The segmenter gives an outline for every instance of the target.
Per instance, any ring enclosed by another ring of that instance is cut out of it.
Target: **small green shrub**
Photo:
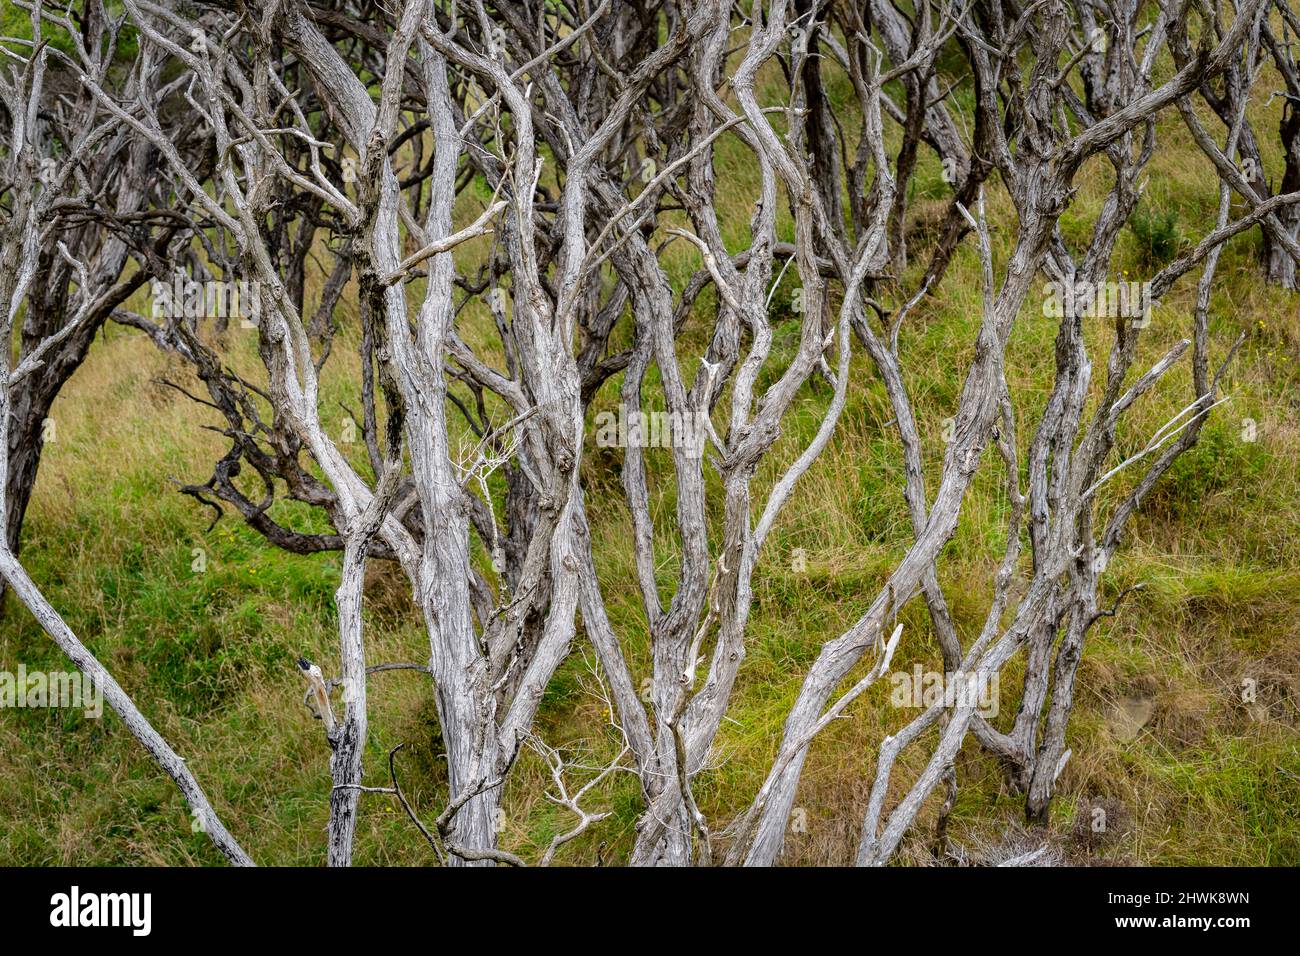
[[[1129,220],[1128,227],[1136,241],[1138,258],[1141,265],[1159,267],[1165,265],[1175,257],[1182,242],[1177,211],[1171,208],[1160,211],[1151,211],[1139,207]]]

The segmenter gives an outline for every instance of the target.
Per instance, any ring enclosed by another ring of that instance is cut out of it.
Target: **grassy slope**
[[[1255,233],[1231,245],[1220,266],[1211,322],[1216,355],[1243,329],[1250,335],[1226,381],[1232,398],[1135,519],[1129,541],[1104,576],[1108,596],[1139,580],[1149,585],[1094,630],[1086,652],[1053,831],[1074,860],[1219,864],[1300,864],[1300,753],[1296,735],[1300,661],[1300,499],[1297,367],[1300,321],[1296,298],[1263,286],[1255,262]],[[209,415],[155,380],[186,375],[133,335],[113,328],[55,406],[56,441],[49,445],[27,528],[25,560],[54,603],[190,763],[247,849],[262,863],[320,864],[329,772],[323,736],[304,708],[293,659],[301,652],[335,669],[332,596],[338,558],[282,555],[230,518],[207,530],[210,514],[175,492],[174,481],[202,481],[224,447]],[[855,360],[855,385],[835,440],[786,509],[756,576],[749,651],[714,765],[697,783],[702,808],[718,826],[750,800],[777,746],[783,716],[820,644],[860,615],[911,538],[902,503],[900,464],[882,390],[866,362]],[[111,715],[98,722],[56,710],[0,713],[0,863],[212,863],[220,859],[202,834],[193,834],[183,800]],[[798,800],[806,825],[788,841],[790,863],[842,862],[850,858],[878,741],[912,716],[890,706],[884,684],[866,695],[816,743]],[[941,422],[951,414],[977,323],[979,266],[964,249],[943,285],[910,321],[902,341],[931,468],[941,460]],[[444,794],[428,684],[411,672],[374,677],[368,766],[373,784],[385,783],[385,753],[404,741],[402,783],[426,818],[436,813]],[[591,445],[585,465],[598,561],[615,626],[625,638],[639,680],[650,667],[613,456]],[[1004,510],[995,467],[977,478],[941,571],[959,626],[968,635],[983,616]],[[1165,122],[1149,173],[1151,207],[1176,210],[1184,237],[1200,236],[1213,216],[1217,190],[1182,126]],[[611,745],[589,663],[580,650],[554,679],[539,725],[545,738],[604,758]],[[976,853],[1019,825],[1022,801],[1008,792],[995,765],[967,742],[952,834]],[[372,661],[422,660],[428,645],[394,572],[376,568],[367,594]],[[1031,300],[1013,336],[1008,371],[1021,422],[1033,422],[1050,386],[1052,323]],[[537,760],[527,754],[507,790],[504,844],[527,855],[571,822],[539,795],[546,781]],[[365,797],[357,839],[360,863],[430,863],[430,851],[387,797]],[[640,806],[634,778],[620,774],[598,798],[614,814],[564,851],[562,860],[582,863],[626,853]],[[11,603],[0,627],[0,669],[60,669],[64,663],[22,609]],[[1191,397],[1185,366],[1134,411],[1120,439],[1130,452]],[[760,491],[811,436],[829,392],[810,386],[756,485]],[[1187,331],[1192,285],[1185,282],[1158,308],[1138,362],[1152,361]],[[1068,242],[1081,246],[1110,181],[1099,164],[1086,171],[1077,204],[1062,223]],[[749,162],[737,151],[720,160],[724,222],[747,221]],[[912,605],[896,667],[937,660],[922,606]],[[663,585],[672,580],[672,491],[664,461],[651,454],[662,532]],[[918,221],[940,208],[947,189],[928,155],[912,200]],[[326,422],[342,429],[340,402],[355,394],[354,370],[337,367],[327,385]],[[797,339],[788,279],[774,300],[780,347],[790,354]],[[997,188],[989,195],[999,262],[1007,254],[1013,218]],[[1127,700],[1152,716],[1132,740],[1113,715]],[[1148,273],[1133,237],[1126,233],[1117,265],[1139,278]],[[901,859],[924,861],[933,800]],[[1014,715],[1018,661],[1004,674],[1001,726]],[[1103,368],[1109,336],[1100,320],[1091,327],[1095,369]],[[683,355],[696,355],[707,314],[684,338]],[[1098,805],[1107,811],[1108,832],[1095,835],[1087,825]],[[1276,129],[1275,109],[1260,104],[1256,129]],[[679,278],[695,265],[681,248],[669,258]],[[895,780],[906,782],[925,755],[914,749]],[[247,338],[231,332],[241,362],[255,362]],[[1239,700],[1247,676],[1259,684],[1257,705]],[[1241,440],[1241,419],[1258,421],[1258,441]],[[207,572],[191,572],[194,547],[207,552]],[[807,572],[793,571],[794,548],[807,551]],[[309,524],[312,517],[281,508],[284,519]]]

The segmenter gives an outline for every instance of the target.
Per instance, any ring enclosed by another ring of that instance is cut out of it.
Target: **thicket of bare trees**
[[[19,531],[39,460],[41,422],[105,321],[130,324],[188,363],[230,446],[205,482],[182,489],[220,514],[232,509],[274,546],[295,552],[341,551],[336,677],[303,660],[330,748],[329,863],[350,864],[360,796],[390,769],[364,765],[368,686],[363,584],[368,562],[389,561],[405,577],[429,638],[428,673],[449,765],[445,812],[417,825],[446,864],[524,863],[496,840],[502,786],[525,745],[539,750],[574,821],[539,862],[602,818],[595,784],[615,771],[636,773],[645,802],[631,864],[777,863],[806,757],[816,735],[886,673],[904,633],[898,611],[920,597],[947,673],[997,673],[1018,653],[1026,665],[1014,724],[1001,731],[964,702],[940,701],[879,745],[856,862],[885,864],[938,787],[952,808],[959,749],[980,745],[1002,759],[1031,820],[1043,822],[1065,761],[1074,682],[1089,630],[1106,614],[1098,583],[1141,501],[1204,427],[1235,345],[1209,335],[1210,292],[1223,243],[1258,227],[1267,277],[1291,288],[1300,254],[1300,91],[1291,42],[1300,25],[1284,0],[954,2],[618,0],[199,3],[85,0],[73,9],[15,1],[30,12],[30,35],[4,39],[0,330],[8,344],[0,370],[0,508],[6,528],[0,574],[175,779],[231,862],[250,863],[185,767],[47,602],[18,560]],[[848,630],[826,643],[807,672],[763,785],[730,821],[706,820],[692,794],[731,707],[765,543],[803,476],[832,442],[846,401],[876,375],[889,399],[913,542]],[[621,481],[651,657],[648,693],[605,606],[606,578],[592,544],[580,462],[591,448],[591,404],[604,393],[630,418],[661,409],[676,426],[671,447],[672,514],[658,511],[642,440],[623,440]],[[1178,115],[1218,174],[1218,222],[1109,312],[1102,307],[1119,236],[1137,208],[1161,119]],[[970,358],[946,371],[962,383],[942,466],[926,470],[903,333],[965,242],[983,265],[983,307]],[[533,727],[551,677],[579,644],[591,647],[623,749],[594,779],[578,779]],[[942,556],[979,470],[1001,473],[1010,507],[982,628],[963,634],[944,599]],[[226,338],[183,309],[132,311],[142,289],[174,278],[239,286],[265,374],[250,382],[225,361]],[[1052,390],[1037,420],[1018,421],[1003,365],[1017,317],[1042,308],[1044,282],[1059,290]],[[1127,458],[1117,453],[1125,414],[1184,360],[1195,384],[1181,412]],[[360,368],[359,456],[348,456],[327,427],[319,390],[327,361]],[[1141,354],[1150,305],[1190,273],[1198,285],[1184,338],[1161,357]],[[953,192],[932,235],[909,235],[908,190],[925,151],[937,155]],[[1087,161],[1105,163],[1110,189],[1085,244],[1072,246],[1059,229]],[[1248,115],[1265,73],[1285,83],[1281,171],[1268,167]],[[717,201],[719,148],[740,149],[756,183],[747,222],[728,222]],[[819,381],[831,394],[813,438],[789,460],[774,460],[783,425]],[[776,349],[771,301],[782,281],[802,290],[798,346]],[[321,510],[334,531],[310,535],[276,521],[271,505],[285,497]],[[996,257],[985,199],[998,189],[1014,207],[1009,257]],[[927,748],[925,771],[900,789],[893,768],[905,747]],[[1106,323],[1107,365],[1094,382],[1085,323]],[[334,347],[344,297],[356,303],[355,352]],[[675,283],[664,253],[686,247],[699,268]]]

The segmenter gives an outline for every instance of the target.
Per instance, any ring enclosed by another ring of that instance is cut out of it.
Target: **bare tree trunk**
[[[1289,96],[1285,102],[1279,132],[1284,151],[1284,170],[1278,192],[1284,194],[1300,191],[1300,105]],[[1297,289],[1297,265],[1289,250],[1274,239],[1268,230],[1264,230],[1266,244],[1267,274],[1269,281],[1291,290]],[[1286,234],[1300,241],[1300,210],[1293,205],[1284,208],[1278,212],[1278,220]]]

